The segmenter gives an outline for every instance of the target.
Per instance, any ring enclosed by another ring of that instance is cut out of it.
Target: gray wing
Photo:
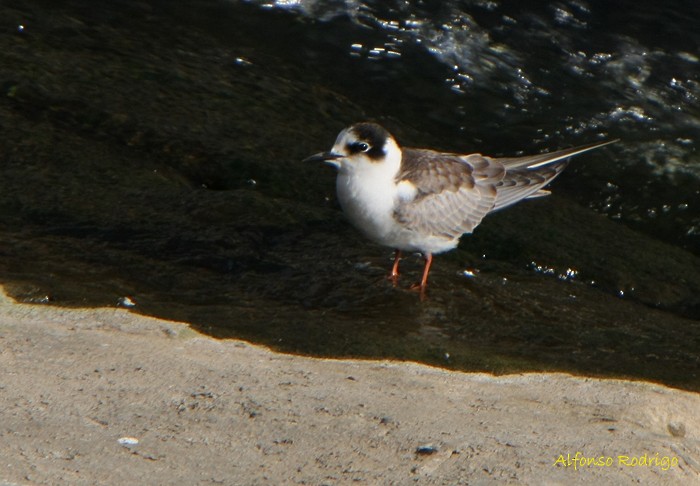
[[[479,154],[463,155],[440,153],[433,151],[407,148],[403,150],[402,169],[396,179],[397,183],[408,181],[417,189],[414,197],[399,204],[394,215],[396,220],[417,231],[450,238],[456,238],[473,230],[489,212],[504,208],[524,199],[549,195],[548,191],[542,189],[564,170],[570,157],[616,142],[613,140],[539,155],[510,158],[490,158]]]
[[[524,199],[544,196],[549,195],[549,191],[541,189],[548,184],[562,172],[568,164],[568,161],[560,161],[548,166],[535,169],[506,170],[505,176],[496,186],[497,195],[493,210],[499,210],[514,204]]]
[[[617,142],[619,139],[595,143],[547,153],[529,156],[506,158],[494,158],[504,165],[508,169],[518,169],[522,168],[533,169],[554,163],[583,153],[592,150]]]
[[[408,181],[416,188],[416,196],[398,205],[394,215],[398,221],[419,232],[452,239],[457,238],[465,233],[470,233],[493,208],[497,197],[497,185],[503,178],[506,172],[502,164],[492,159],[476,154],[465,156],[413,149],[403,149],[403,169],[397,177],[397,182]]]
[[[493,158],[505,167],[506,173],[503,179],[497,186],[497,197],[493,210],[502,209],[518,202],[523,199],[545,196],[550,193],[542,189],[561,173],[568,164],[568,158],[615,142],[618,140],[613,140],[538,155],[510,158]]]

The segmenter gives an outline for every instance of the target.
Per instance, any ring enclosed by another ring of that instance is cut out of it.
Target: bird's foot
[[[401,257],[401,250],[396,249],[394,253],[394,261],[393,266],[391,272],[387,277],[392,283],[395,288],[398,284],[399,272],[399,264]]]
[[[409,288],[410,291],[414,291],[419,292],[420,299],[421,301],[425,301],[427,297],[426,292],[427,287],[426,285],[422,285],[422,283],[413,283]]]

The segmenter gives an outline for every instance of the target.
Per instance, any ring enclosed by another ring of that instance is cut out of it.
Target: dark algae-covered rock
[[[407,255],[398,288],[385,279],[392,252],[369,243],[347,224],[336,203],[333,170],[300,162],[308,155],[328,148],[342,127],[366,119],[381,120],[403,144],[510,156],[583,143],[560,133],[544,144],[534,126],[549,130],[542,111],[531,121],[501,127],[508,145],[496,146],[486,103],[498,101],[493,93],[458,95],[475,97],[474,117],[449,121],[441,110],[452,101],[449,89],[432,83],[443,75],[437,59],[407,47],[401,59],[373,59],[366,47],[379,37],[342,16],[324,21],[243,3],[206,0],[191,6],[166,1],[58,2],[30,0],[2,2],[0,16],[6,22],[0,41],[0,282],[15,300],[63,306],[113,306],[127,301],[132,311],[185,322],[214,337],[238,337],[289,352],[321,356],[351,356],[416,360],[450,368],[500,373],[539,370],[650,380],[693,390],[700,389],[700,259],[692,244],[678,243],[629,222],[607,217],[586,206],[572,187],[594,188],[599,181],[574,163],[553,188],[554,195],[489,216],[454,252],[437,256],[425,303],[407,288],[420,277],[421,259]],[[621,163],[629,154],[625,140],[605,151],[608,164]],[[448,124],[464,124],[470,122],[462,140],[445,131]],[[364,40],[362,58],[351,55],[354,35]],[[570,106],[583,119],[594,100]],[[616,135],[615,126],[584,136]],[[593,153],[590,166],[594,172],[601,162]],[[695,178],[680,190],[692,192]]]

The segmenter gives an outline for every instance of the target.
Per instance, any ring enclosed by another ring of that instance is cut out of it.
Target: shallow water
[[[109,305],[188,323],[217,337],[238,337],[303,354],[411,359],[459,369],[507,372],[546,370],[648,379],[700,390],[700,271],[698,239],[698,35],[691,20],[697,7],[680,3],[614,11],[599,2],[562,2],[545,7],[521,2],[514,7],[497,2],[386,3],[328,2],[241,3],[202,1],[194,8],[159,1],[95,4],[76,0],[61,3],[22,1],[3,3],[0,14],[15,27],[0,34],[0,128],[0,276],[5,287],[21,302],[71,306]],[[426,303],[407,289],[420,273],[421,259],[407,255],[397,289],[385,279],[392,252],[367,242],[345,222],[334,199],[333,169],[301,164],[302,158],[329,147],[341,127],[362,119],[377,119],[407,144],[512,156],[618,137],[623,142],[577,159],[554,185],[554,197],[531,202],[490,217],[455,252],[436,257]]]

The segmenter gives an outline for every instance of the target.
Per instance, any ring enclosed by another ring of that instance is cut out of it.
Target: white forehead
[[[334,145],[337,147],[341,146],[345,146],[350,143],[358,141],[358,136],[354,132],[351,127],[342,130],[339,134],[336,140]]]

